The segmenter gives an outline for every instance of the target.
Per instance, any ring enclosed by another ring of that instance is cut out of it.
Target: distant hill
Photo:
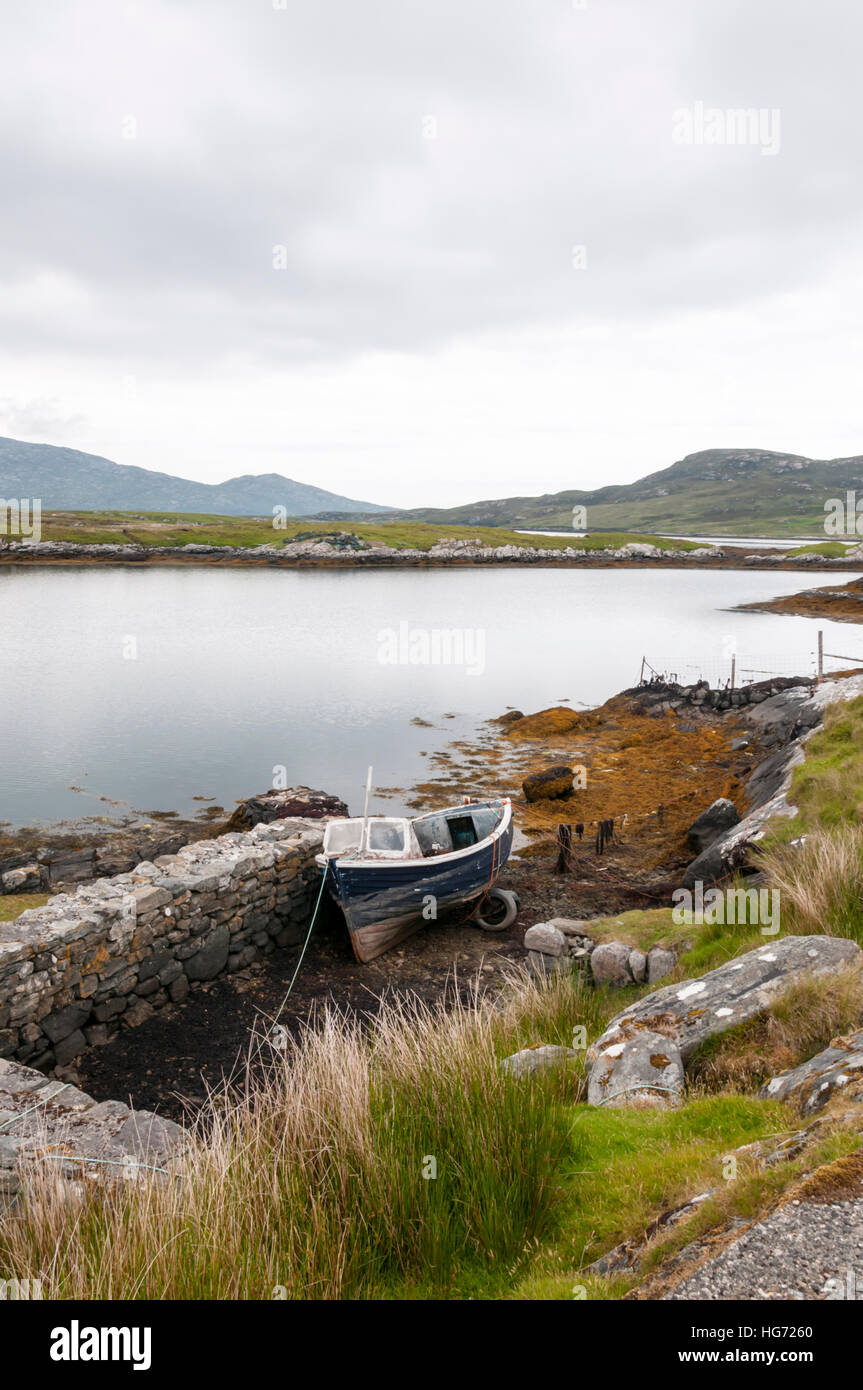
[[[824,461],[791,454],[755,449],[712,449],[692,454],[666,468],[629,485],[612,485],[591,491],[572,490],[551,494],[482,501],[450,509],[418,509],[400,513],[400,519],[457,525],[487,525],[511,528],[559,529],[571,526],[573,506],[586,507],[589,530],[742,536],[819,534],[824,528],[824,501],[853,489],[863,498],[863,456]]]
[[[342,496],[317,487],[274,474],[240,476],[219,484],[205,484],[132,466],[121,465],[104,458],[66,448],[0,437],[0,498],[40,498],[43,510],[87,510],[162,511],[224,515],[272,516],[274,506],[285,506],[288,516],[309,516],[325,511],[336,514],[355,513],[375,514],[392,509]]]

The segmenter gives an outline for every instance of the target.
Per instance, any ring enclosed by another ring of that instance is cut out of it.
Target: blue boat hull
[[[342,907],[356,957],[361,963],[371,960],[453,907],[477,904],[498,876],[509,855],[513,834],[511,819],[500,834],[459,855],[391,862],[353,864],[348,860],[331,860],[328,867],[328,890]]]

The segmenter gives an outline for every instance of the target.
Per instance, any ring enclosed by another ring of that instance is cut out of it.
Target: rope
[[[72,1084],[70,1083],[65,1083],[51,1095],[45,1097],[19,1114],[6,1121],[0,1127],[0,1131],[36,1110],[49,1101],[54,1099],[62,1091]]]
[[[318,914],[331,861],[327,858],[322,876],[318,896],[305,939],[292,977],[280,1007],[272,1021],[273,1025],[277,1022],[290,996],[300,970]]]
[[[604,1105],[621,1095],[627,1094],[631,1092],[642,1090],[661,1091],[676,1095],[681,1095],[680,1091],[676,1088],[667,1087],[656,1085],[652,1083],[643,1083],[624,1088],[603,1099],[599,1102],[599,1106]]]

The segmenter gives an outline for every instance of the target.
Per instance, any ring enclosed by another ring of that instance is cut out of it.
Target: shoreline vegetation
[[[650,993],[654,985],[591,985],[576,967],[539,979],[514,965],[496,989],[471,988],[431,1003],[386,995],[374,1016],[362,1018],[331,1004],[312,1011],[280,1052],[255,1034],[232,1081],[213,1087],[189,1128],[184,1147],[153,1180],[65,1182],[38,1165],[25,1194],[0,1219],[0,1266],[29,1271],[53,1298],[350,1298],[542,1300],[660,1298],[744,1231],[797,1200],[844,1200],[860,1191],[863,1113],[854,1084],[838,1091],[814,1118],[761,1092],[765,1078],[808,1060],[859,1024],[863,995],[861,970],[856,964],[838,973],[798,981],[776,994],[761,1015],[730,1029],[702,1050],[681,1103],[671,1109],[587,1106],[587,1064],[582,1043],[570,1064],[519,1079],[500,1067],[507,1054],[544,1045],[569,1050],[583,1027],[588,1046],[602,1036],[611,1019]],[[811,736],[787,794],[797,813],[771,823],[757,853],[760,872],[783,893],[782,935],[832,936],[863,942],[859,905],[863,866],[863,697],[826,708],[823,726]],[[582,923],[599,940],[671,944],[678,956],[672,982],[690,981],[765,944],[757,922],[674,924],[671,907],[646,906]],[[656,740],[633,741],[621,695],[597,711],[549,710],[503,726],[499,739],[540,749],[607,731],[621,760],[608,788],[627,787],[626,761],[635,758],[650,775]],[[749,722],[744,708],[706,717],[704,753],[730,784],[705,790],[730,792],[756,750],[740,747],[741,766],[728,765],[727,738]],[[670,755],[679,725],[686,761],[695,763],[694,708],[683,714],[645,710],[645,736],[667,729]],[[676,839],[702,804],[688,789],[686,816],[656,828]],[[563,884],[576,902],[584,890],[575,875]],[[562,802],[548,804],[551,819],[571,815]],[[669,802],[673,787],[643,788]],[[604,740],[596,749],[603,766],[613,749]]]
[[[412,567],[505,564],[618,566],[647,566],[680,563],[719,568],[861,568],[863,546],[828,540],[806,542],[787,551],[725,542],[719,536],[709,544],[636,532],[597,532],[573,537],[526,533],[495,527],[456,527],[414,522],[371,523],[287,521],[278,529],[270,518],[241,518],[169,513],[77,512],[45,512],[42,518],[40,542],[0,540],[0,565],[83,564],[197,565],[303,567]]]

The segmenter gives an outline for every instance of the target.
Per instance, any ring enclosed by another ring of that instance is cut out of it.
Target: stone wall
[[[323,842],[321,821],[282,819],[249,831],[189,844],[174,854],[138,864],[133,871],[79,886],[74,894],[62,895],[0,927],[0,1057],[15,1058],[42,1070],[68,1063],[89,1045],[104,1043],[120,1026],[136,1027],[169,1001],[179,1002],[187,996],[191,984],[242,968],[260,954],[303,940],[320,884],[314,857]]]
[[[775,677],[734,688],[711,688],[705,680],[688,686],[662,681],[655,681],[626,690],[624,694],[641,697],[645,707],[668,710],[676,708],[681,704],[710,709],[723,710],[762,703],[794,688],[814,689],[818,683],[812,676]]]

